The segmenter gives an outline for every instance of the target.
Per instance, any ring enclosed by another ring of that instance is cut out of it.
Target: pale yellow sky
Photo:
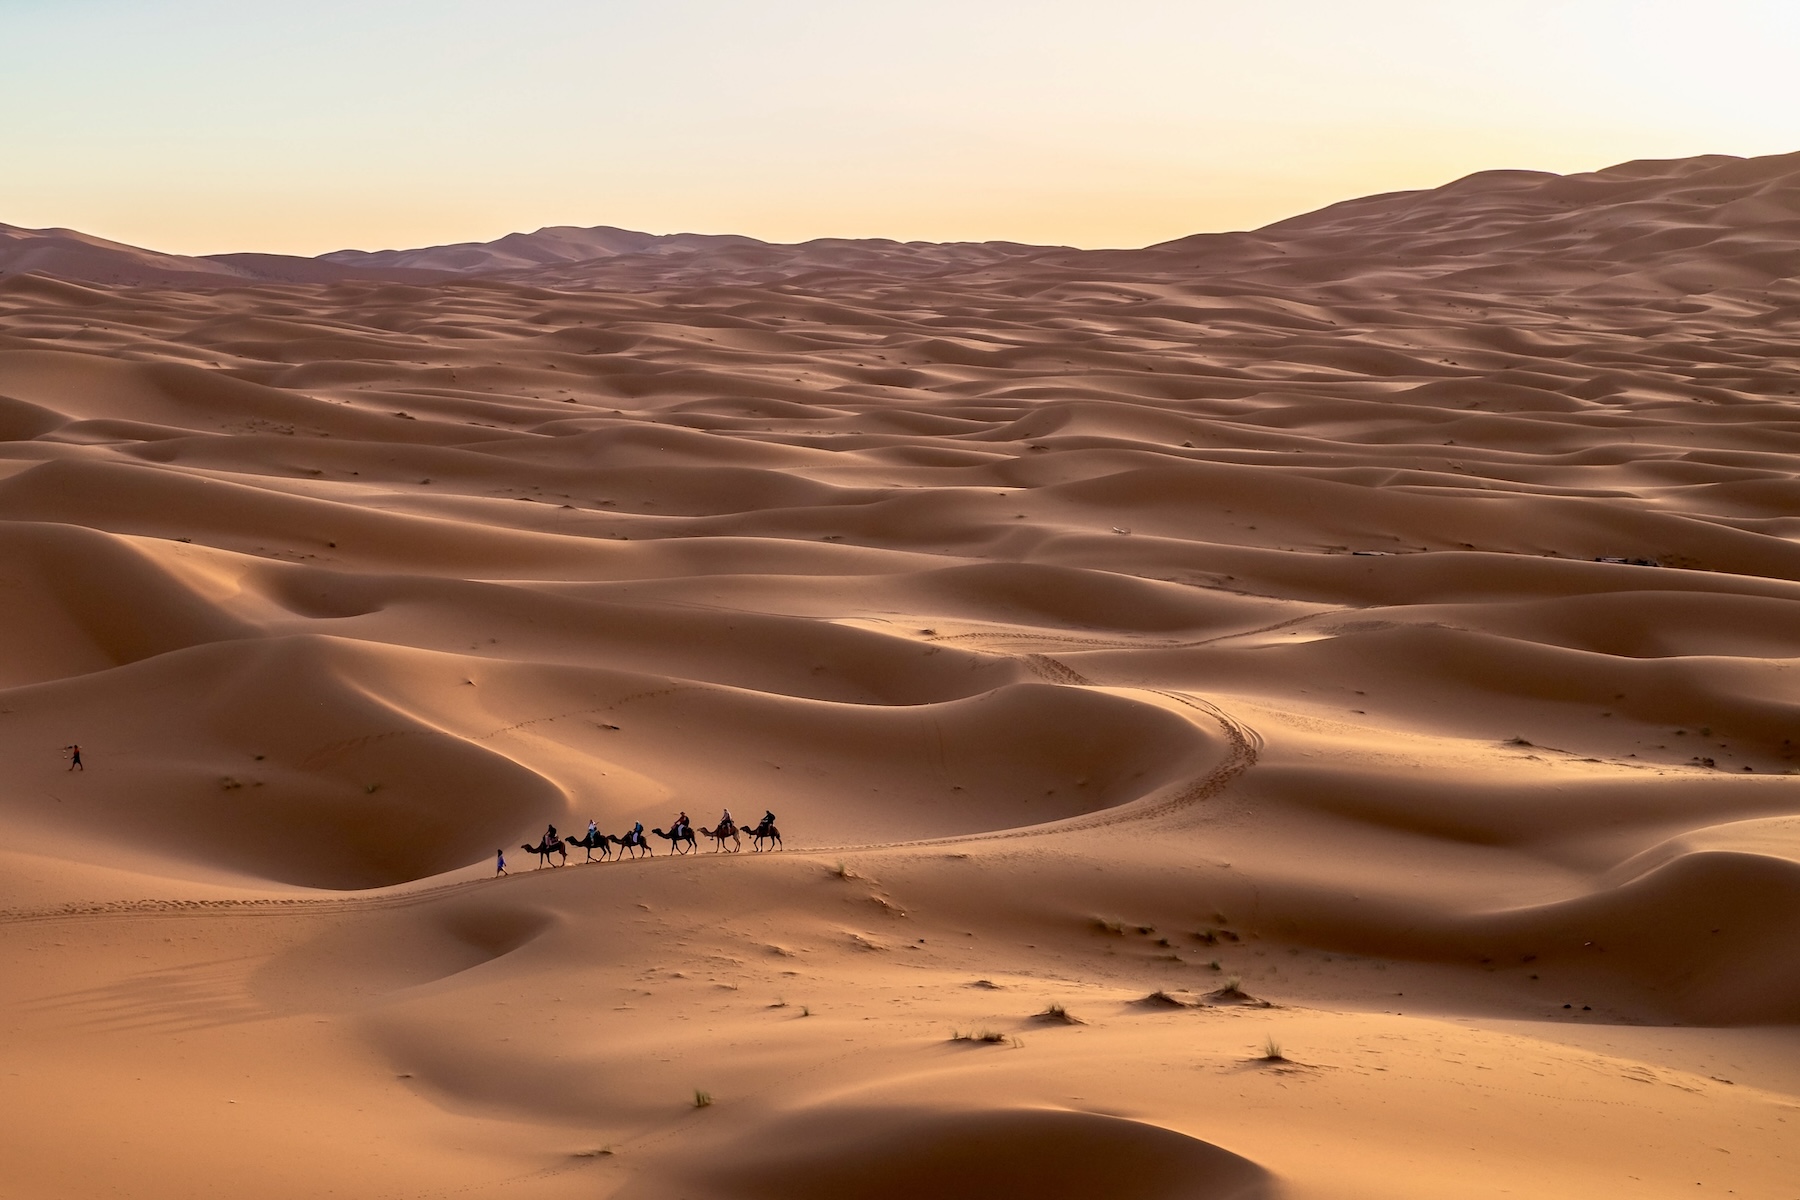
[[[1490,3],[1155,0],[975,0],[849,5],[818,0],[512,0],[318,0],[301,7],[210,0],[0,0],[9,53],[0,80],[0,223],[67,227],[186,254],[256,249],[300,253],[480,240],[552,223],[748,234],[773,240],[852,235],[1135,246],[1209,230],[1251,227],[1358,194],[1437,185],[1475,170],[1508,166],[1574,172],[1641,157],[1800,150],[1800,104],[1793,103],[1790,65],[1800,47],[1800,4],[1722,0],[1494,0]]]

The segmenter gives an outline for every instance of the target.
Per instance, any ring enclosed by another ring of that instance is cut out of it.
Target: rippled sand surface
[[[520,268],[519,250],[302,266],[245,257],[206,270],[82,243],[81,270],[0,278],[0,954],[9,1118],[0,1195],[1213,1198],[1790,1195],[1800,1108],[1800,723],[1800,424],[1800,156],[1632,164],[1584,177],[1505,172],[1142,251],[729,239],[569,241]],[[713,822],[777,813],[785,848],[633,859],[538,869],[519,844],[559,829]]]

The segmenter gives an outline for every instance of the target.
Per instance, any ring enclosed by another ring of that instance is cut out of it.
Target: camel
[[[627,850],[632,851],[632,857],[636,858],[639,850],[645,855],[652,855],[652,850],[643,834],[634,829],[623,835],[606,835],[609,842],[615,844],[621,848],[621,858]]]
[[[725,844],[728,839],[732,844],[729,852],[736,853],[741,847],[741,840],[738,827],[734,824],[727,822],[722,822],[716,829],[701,827],[698,832],[715,841],[715,852],[725,850]]]
[[[783,848],[781,836],[777,827],[771,822],[764,822],[748,833],[751,838],[754,851],[760,852],[764,849],[762,843],[766,840],[772,840],[777,849]]]
[[[655,828],[651,831],[656,835],[670,841],[673,845],[673,849],[679,853],[686,853],[696,848],[696,840],[692,827],[684,827],[678,834],[666,832],[660,828]]]
[[[567,846],[561,838],[546,838],[537,845],[522,844],[521,849],[527,852],[537,854],[540,858],[539,869],[548,864],[554,866],[567,864]],[[562,862],[558,864],[549,864],[551,854],[561,855]]]
[[[585,833],[581,838],[571,838],[567,840],[567,846],[585,849],[587,862],[593,862],[593,851],[597,849],[601,851],[603,858],[611,858],[611,840],[607,835],[596,832],[590,835]]]

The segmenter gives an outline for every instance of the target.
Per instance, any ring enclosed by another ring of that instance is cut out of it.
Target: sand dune
[[[660,253],[682,250],[715,251],[762,245],[753,239],[730,235],[712,236],[688,234],[657,236],[604,226],[591,228],[548,227],[529,234],[513,233],[489,243],[467,243],[410,250],[367,251],[343,250],[320,256],[327,263],[387,269],[394,267],[450,271],[463,274],[486,273],[564,263],[583,262],[625,254]]]
[[[102,283],[131,285],[200,283],[230,278],[234,273],[227,267],[189,256],[161,254],[66,229],[33,230],[0,224],[0,272],[9,275],[37,274]]]
[[[700,1173],[695,1185],[716,1195],[774,1198],[857,1195],[876,1200],[921,1196],[977,1197],[1001,1194],[1084,1197],[1101,1194],[1135,1200],[1250,1200],[1270,1193],[1265,1173],[1243,1159],[1182,1134],[1115,1117],[1054,1110],[947,1112],[845,1111],[834,1106],[824,1112],[797,1114],[783,1125],[757,1131],[717,1153],[733,1165]],[[795,1146],[818,1146],[812,1155],[794,1155]]]
[[[0,230],[0,919],[11,1094],[4,1195],[1037,1196],[1048,1198],[1787,1196],[1795,1178],[1800,909],[1800,531],[1793,454],[1800,445],[1800,158],[1703,157],[1567,176],[1488,171],[1431,191],[1360,198],[1265,228],[1128,251],[539,230],[490,243],[322,256],[165,256],[65,231]],[[785,849],[650,857],[543,869],[517,847],[558,828],[710,825],[726,805],[741,819],[776,810]]]

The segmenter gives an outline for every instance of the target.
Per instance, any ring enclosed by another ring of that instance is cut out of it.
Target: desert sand
[[[1365,198],[1262,229],[1127,251],[543,231],[490,244],[307,258],[160,255],[65,231],[0,230],[0,958],[0,1197],[581,1197],[1436,1200],[1445,1197],[1800,1197],[1800,156],[1634,163],[1579,177],[1492,171],[1428,192]],[[544,867],[518,848],[544,831],[714,822],[776,812],[784,848],[653,856]]]

